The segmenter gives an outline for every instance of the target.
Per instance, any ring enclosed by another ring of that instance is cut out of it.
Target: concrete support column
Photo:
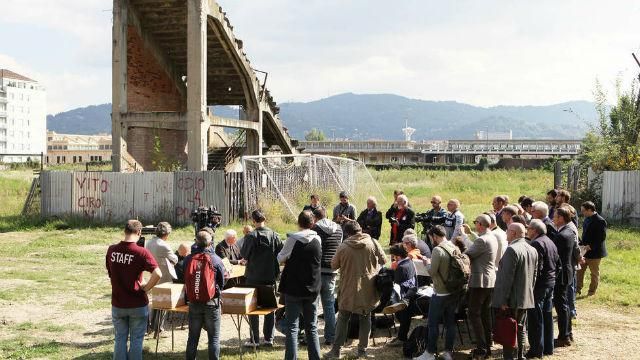
[[[113,0],[112,54],[112,171],[119,172],[126,170],[123,157],[127,150],[126,136],[127,128],[121,121],[121,114],[127,113],[127,41],[128,19],[127,11],[128,5],[128,0]]]
[[[187,139],[188,157],[187,166],[190,171],[202,171],[207,169],[207,144],[206,134],[209,127],[207,113],[207,13],[205,0],[188,0],[187,5]]]
[[[246,134],[247,149],[245,155],[262,155],[262,147],[263,115],[259,108],[250,107],[244,112],[245,120],[259,123],[258,131],[247,129]]]

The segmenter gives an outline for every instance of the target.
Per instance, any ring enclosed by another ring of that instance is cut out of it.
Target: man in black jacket
[[[508,198],[504,195],[498,195],[492,200],[492,204],[493,210],[495,214],[496,220],[496,224],[505,232],[507,228],[507,224],[504,221],[502,217],[502,212],[504,208],[508,205]]]
[[[597,213],[593,202],[587,201],[582,204],[581,211],[585,218],[583,224],[582,242],[581,245],[585,246],[587,250],[584,256],[585,262],[577,274],[577,292],[579,295],[583,287],[585,273],[588,266],[591,274],[591,281],[589,287],[588,296],[595,295],[599,282],[599,270],[601,259],[607,256],[606,242],[607,223],[603,217]]]
[[[546,236],[553,240],[557,231],[553,222],[549,215],[550,208],[545,202],[539,201],[534,201],[531,207],[531,214],[533,219],[539,219],[545,224],[546,228]]]
[[[525,358],[541,358],[545,355],[553,355],[553,323],[552,310],[553,304],[552,299],[557,276],[561,264],[557,249],[553,241],[546,236],[546,225],[539,219],[532,219],[527,231],[527,236],[531,240],[530,245],[538,252],[538,264],[536,280],[534,288],[534,308],[528,310],[528,336],[530,348]]]
[[[317,233],[310,229],[313,225],[313,214],[308,211],[302,211],[298,217],[299,231],[289,235],[282,249],[277,257],[280,264],[285,264],[280,283],[279,290],[285,297],[285,315],[287,327],[285,355],[286,360],[297,360],[299,317],[303,313],[308,356],[309,360],[320,360],[320,348],[317,331],[317,311],[316,302],[321,286],[321,265],[322,251],[321,240]]]
[[[332,345],[335,339],[336,320],[335,311],[335,297],[334,293],[335,289],[337,271],[331,269],[331,261],[343,239],[342,228],[337,224],[326,217],[326,209],[319,208],[313,211],[313,215],[315,223],[312,229],[320,236],[322,248],[321,271],[321,282],[320,299],[322,304],[324,320],[324,333],[325,345]]]
[[[278,253],[282,250],[283,245],[277,233],[265,226],[266,217],[261,210],[254,210],[251,215],[255,230],[246,235],[241,252],[242,259],[241,264],[246,264],[245,276],[247,285],[266,285],[275,286],[276,280],[280,272],[277,257]],[[275,318],[274,313],[265,316],[263,327],[264,342],[261,345],[268,347],[272,347],[273,343],[275,323]],[[244,346],[253,347],[259,343],[259,316],[249,316],[252,338]]]
[[[402,242],[402,239],[406,230],[415,228],[415,213],[409,206],[409,201],[406,195],[402,194],[397,197],[396,202],[397,208],[394,214],[389,219],[391,226],[391,231],[390,246]]]
[[[363,233],[369,234],[372,238],[377,240],[380,238],[382,222],[382,216],[381,212],[377,210],[377,201],[375,197],[371,196],[367,200],[367,207],[358,215],[357,221],[360,225],[362,229]]]
[[[556,246],[561,263],[561,270],[556,280],[554,291],[554,307],[556,309],[559,333],[554,345],[557,347],[571,346],[570,336],[572,332],[571,321],[569,313],[567,289],[573,282],[574,271],[573,270],[573,264],[574,246],[577,236],[568,225],[571,221],[571,213],[564,207],[560,207],[555,210],[553,221],[558,231],[553,240]]]

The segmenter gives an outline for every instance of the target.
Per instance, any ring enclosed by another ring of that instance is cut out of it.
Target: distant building
[[[80,163],[104,161],[110,161],[112,152],[112,136],[106,134],[94,135],[58,134],[50,130],[47,134],[47,148],[46,163],[51,164]]]
[[[40,158],[33,156],[42,152],[46,153],[46,93],[44,88],[37,82],[24,76],[5,69],[0,69],[0,162],[23,162],[30,158],[35,160]],[[30,156],[26,154],[34,154]]]
[[[512,129],[507,132],[498,132],[484,131],[480,130],[475,132],[475,140],[512,140],[513,138]]]

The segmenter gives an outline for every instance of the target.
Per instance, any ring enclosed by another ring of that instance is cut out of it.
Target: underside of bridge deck
[[[259,81],[243,50],[243,42],[233,35],[233,28],[225,14],[214,0],[113,0],[113,40],[112,85],[113,107],[112,112],[113,130],[114,171],[151,170],[157,168],[158,159],[171,163],[176,163],[191,170],[207,169],[208,131],[209,126],[222,126],[244,128],[247,132],[247,154],[261,154],[263,140],[267,146],[278,145],[286,154],[296,151],[278,116],[278,108],[266,89]],[[209,113],[210,107],[217,105],[238,105],[243,110],[241,120],[219,118]],[[161,151],[157,151],[158,143]]]

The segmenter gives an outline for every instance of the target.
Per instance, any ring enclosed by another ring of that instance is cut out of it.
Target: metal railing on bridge
[[[581,140],[453,140],[417,142],[413,141],[385,141],[381,140],[363,141],[301,141],[300,146],[306,153],[369,152],[413,152],[427,154],[504,154],[577,155],[581,149]]]

